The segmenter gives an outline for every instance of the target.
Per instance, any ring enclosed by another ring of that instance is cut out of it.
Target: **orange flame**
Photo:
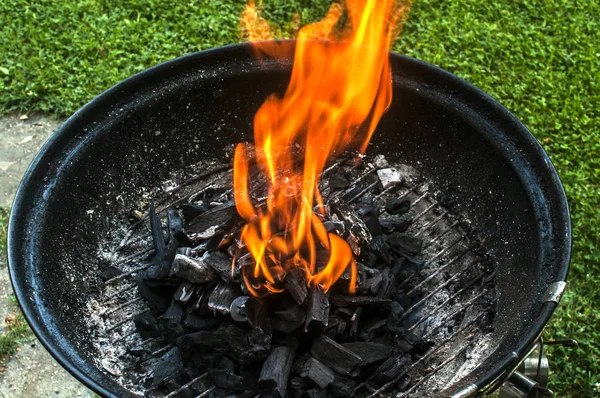
[[[271,94],[254,117],[254,135],[257,165],[270,184],[265,206],[259,208],[253,204],[249,191],[249,161],[247,145],[238,144],[234,157],[234,196],[237,210],[246,223],[240,237],[256,262],[252,270],[243,270],[245,284],[252,295],[259,296],[280,292],[285,273],[295,267],[304,271],[308,283],[328,290],[350,266],[350,291],[354,292],[356,280],[356,265],[351,249],[344,239],[326,231],[323,225],[324,207],[318,187],[319,177],[328,161],[346,150],[355,149],[363,154],[378,122],[390,104],[392,96],[391,73],[388,56],[390,46],[397,32],[396,24],[407,12],[408,6],[398,7],[393,0],[346,0],[345,7],[337,3],[332,4],[326,16],[319,22],[305,26],[299,31],[290,83],[283,97]],[[271,39],[268,23],[257,12],[254,2],[250,1],[242,16],[242,29],[250,40]],[[329,254],[325,267],[319,267],[317,258],[324,250]],[[347,18],[343,27],[337,26],[345,11]],[[312,211],[315,202],[319,209],[319,216]],[[266,49],[255,43],[258,53]]]

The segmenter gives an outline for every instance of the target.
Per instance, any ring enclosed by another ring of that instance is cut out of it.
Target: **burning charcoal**
[[[258,328],[253,328],[247,332],[235,325],[229,325],[216,331],[229,346],[232,358],[243,364],[249,364],[257,361],[264,360],[267,356],[271,348],[271,337]]]
[[[325,228],[327,232],[335,233],[339,236],[343,235],[345,231],[345,224],[341,221],[333,221],[329,220],[324,222],[323,225]]]
[[[357,355],[362,358],[361,366],[367,365],[376,362],[381,361],[386,359],[390,353],[390,348],[388,345],[369,342],[354,342],[342,344],[343,347],[351,351]]]
[[[328,179],[329,187],[330,189],[335,190],[339,190],[347,188],[350,184],[346,177],[344,176],[343,172],[340,171],[335,173]]]
[[[171,299],[166,295],[160,293],[164,293],[162,289],[158,289],[150,287],[147,282],[146,272],[141,272],[136,275],[136,281],[139,293],[146,301],[151,309],[159,312],[163,312],[167,309],[170,304]]]
[[[287,309],[283,311],[279,311],[274,313],[271,319],[271,323],[274,330],[280,331],[289,334],[300,327],[305,322],[306,316],[305,312],[300,306],[296,305],[290,305]]]
[[[161,328],[159,323],[155,316],[150,313],[147,312],[136,315],[133,320],[135,326],[142,340],[147,340],[147,339],[161,336]]]
[[[422,245],[423,242],[421,238],[414,237],[410,235],[394,232],[388,236],[388,243],[394,248],[404,255],[404,253],[411,254],[415,254],[421,251]]]
[[[221,321],[215,318],[210,317],[210,318],[203,317],[196,313],[197,312],[192,312],[185,317],[184,325],[187,329],[195,331],[206,330],[213,330],[221,324]]]
[[[281,346],[272,349],[268,357],[263,364],[259,378],[258,385],[259,389],[265,393],[271,393],[273,397],[284,398],[286,395],[288,380],[294,357],[295,352],[291,347]]]
[[[396,216],[388,218],[384,218],[380,219],[380,223],[382,227],[382,232],[389,235],[394,232],[405,232],[409,228],[412,223],[412,217],[408,214],[400,216]]]
[[[183,303],[187,303],[190,299],[194,293],[196,287],[194,284],[187,281],[182,281],[178,289],[174,294],[173,298],[178,301]]]
[[[311,353],[313,357],[331,368],[342,375],[347,375],[352,373],[362,362],[362,358],[331,339],[323,335],[322,335],[315,339],[311,348]]]
[[[351,379],[342,376],[336,375],[334,380],[332,384],[330,385],[328,389],[335,398],[344,398],[351,397],[355,387],[356,383]]]
[[[327,294],[318,286],[312,286],[309,291],[306,313],[305,331],[314,330],[322,330],[328,325],[329,311],[330,307],[328,294]]]
[[[382,298],[370,296],[366,296],[352,295],[353,296],[337,294],[332,294],[330,298],[331,304],[337,307],[349,307],[362,306],[377,305],[388,304],[392,301],[389,299]]]
[[[409,199],[392,198],[387,199],[385,206],[385,210],[388,214],[393,215],[399,215],[407,213],[410,209],[411,204]]]
[[[386,168],[377,170],[377,174],[384,189],[390,186],[401,182],[402,180],[400,172],[394,168]]]
[[[221,205],[211,209],[199,215],[189,222],[188,232],[193,240],[206,239],[213,236],[219,230],[227,228],[237,214],[234,202],[233,201],[229,201]]]
[[[186,223],[190,223],[192,219],[210,210],[211,206],[207,203],[201,202],[200,204],[186,203],[182,203],[178,206],[181,209],[186,222]]]
[[[364,244],[369,244],[372,238],[368,229],[362,220],[358,217],[356,213],[345,204],[344,204],[340,198],[335,197],[328,202],[332,213],[338,216],[340,220],[344,222],[348,231]]]
[[[375,378],[375,381],[382,384],[390,381],[396,378],[404,372],[407,366],[408,361],[407,357],[395,355],[392,355],[378,367],[374,374]]]
[[[235,292],[234,287],[224,282],[220,282],[217,286],[209,296],[208,305],[209,309],[216,315],[218,313],[224,315],[229,314],[230,310],[231,304],[237,295],[236,290]]]
[[[232,273],[232,259],[226,255],[220,252],[216,251],[207,251],[201,258],[202,263],[206,264],[219,274],[223,280],[231,282],[235,281],[238,282],[242,280],[241,273],[241,267],[236,267],[233,276]]]
[[[167,381],[177,376],[183,369],[183,363],[180,352],[178,347],[174,347],[163,355],[156,364],[153,369],[154,388],[158,388]]]
[[[209,266],[203,262],[186,256],[181,254],[177,254],[174,259],[170,273],[172,276],[176,276],[186,280],[192,283],[201,284],[215,280],[217,277],[217,273]]]
[[[183,306],[179,303],[174,300],[165,313],[163,317],[163,322],[165,323],[166,329],[167,337],[169,341],[173,341],[177,338],[183,335],[185,332],[183,324],[183,319],[185,315],[185,311]]]
[[[314,386],[325,388],[333,382],[335,378],[335,373],[331,369],[321,362],[310,356],[303,358],[301,364],[295,364],[294,367],[298,367],[298,374],[307,382]]]
[[[295,269],[288,273],[284,281],[284,285],[286,290],[292,297],[295,302],[300,305],[304,304],[307,298],[308,294],[308,290],[306,285],[306,281],[302,273],[299,269]]]

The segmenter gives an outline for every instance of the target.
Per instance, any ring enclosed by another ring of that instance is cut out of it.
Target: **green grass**
[[[0,335],[0,372],[4,370],[5,366],[5,362],[10,356],[16,352],[20,344],[31,339],[33,335],[22,313],[17,308],[13,313],[7,316],[4,321],[5,323],[5,330]],[[11,295],[11,300],[16,305],[16,299]]]
[[[600,333],[598,276],[600,272],[600,117],[600,6],[596,0],[569,1],[565,0],[416,0],[403,36],[395,46],[396,50],[438,65],[470,81],[495,97],[527,125],[549,153],[565,185],[571,207],[574,230],[574,248],[568,290],[546,334],[547,338],[573,337],[581,342],[579,350],[552,348],[552,388],[561,396],[586,397],[600,393]],[[164,1],[154,0],[116,1],[35,1],[3,0],[0,7],[0,112],[39,111],[66,117],[103,90],[134,73],[160,62],[191,52],[239,41],[238,16],[243,6],[243,0]],[[285,30],[295,11],[299,11],[304,23],[317,19],[329,7],[327,0],[265,0],[266,17]]]

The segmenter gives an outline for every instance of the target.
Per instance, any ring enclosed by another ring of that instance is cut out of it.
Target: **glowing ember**
[[[254,120],[254,135],[257,166],[270,183],[265,206],[257,207],[252,203],[249,192],[249,155],[247,145],[237,145],[234,158],[234,193],[237,210],[246,223],[240,237],[255,260],[254,268],[244,267],[243,274],[246,285],[251,294],[258,296],[282,291],[280,284],[288,270],[295,268],[303,269],[308,285],[316,284],[327,291],[350,266],[350,291],[354,292],[356,280],[356,265],[351,249],[344,239],[326,231],[323,225],[324,207],[318,187],[319,177],[328,161],[346,150],[357,150],[364,153],[374,129],[392,100],[392,88],[388,52],[397,31],[396,26],[399,19],[406,16],[408,5],[398,6],[391,0],[346,0],[345,7],[335,2],[320,22],[305,26],[299,31],[290,83],[284,96],[271,95],[256,113]],[[251,40],[271,39],[268,23],[259,16],[252,0],[242,15],[242,26]],[[329,254],[325,266],[319,268],[317,260],[323,251]],[[344,26],[339,26],[340,17],[347,16]],[[317,204],[319,215],[312,211]],[[255,43],[257,50],[262,50],[259,43]]]

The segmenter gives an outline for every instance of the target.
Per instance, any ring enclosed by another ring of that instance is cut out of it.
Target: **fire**
[[[234,194],[237,211],[246,222],[240,237],[255,261],[255,266],[243,269],[244,281],[250,293],[256,296],[281,292],[286,273],[295,268],[302,270],[309,285],[318,285],[326,292],[349,267],[350,292],[354,292],[356,281],[356,263],[351,249],[344,239],[326,231],[323,222],[325,214],[323,201],[318,188],[319,178],[327,162],[344,151],[353,150],[364,153],[377,124],[393,98],[388,52],[397,32],[397,21],[407,15],[408,5],[399,6],[392,0],[346,0],[345,7],[335,2],[321,21],[302,27],[298,34],[290,83],[283,97],[272,94],[256,113],[254,120],[255,161],[259,170],[267,179],[269,193],[264,204],[257,205],[252,201],[249,190],[250,148],[244,144],[238,144],[234,157]],[[250,40],[272,39],[268,24],[259,14],[251,0],[242,16],[242,27]],[[345,13],[346,21],[340,28],[340,19]],[[255,43],[255,49],[262,51],[260,43]]]

